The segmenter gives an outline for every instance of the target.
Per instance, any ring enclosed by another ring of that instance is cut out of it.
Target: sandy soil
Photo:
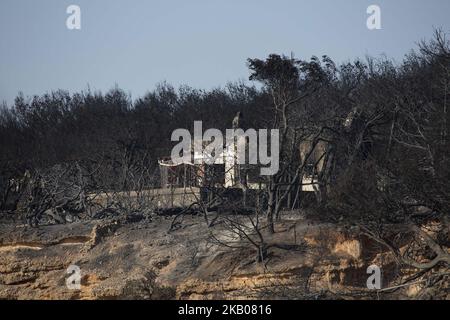
[[[214,227],[208,228],[202,216],[186,216],[177,230],[168,232],[173,217],[153,217],[131,223],[117,219],[91,221],[34,228],[4,224],[0,225],[0,298],[5,299],[233,299],[300,299],[345,298],[347,292],[357,292],[369,297],[371,293],[366,290],[367,267],[375,262],[382,264],[386,269],[394,267],[387,254],[378,247],[364,242],[357,234],[329,225],[311,224],[300,217],[294,216],[279,222],[274,237],[262,232],[268,246],[266,262],[256,263],[257,249],[244,237],[240,240],[220,218]],[[66,284],[67,268],[71,265],[77,265],[81,271],[81,290],[69,289]],[[250,225],[244,216],[241,223]],[[216,243],[215,238],[224,243]]]

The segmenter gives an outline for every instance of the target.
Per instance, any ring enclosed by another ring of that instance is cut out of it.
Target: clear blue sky
[[[270,53],[294,53],[297,58],[307,59],[312,55],[327,54],[339,63],[368,55],[378,56],[384,54],[399,60],[420,40],[431,36],[433,27],[440,27],[450,32],[450,0],[444,0],[247,0],[22,0],[0,0],[0,99],[11,103],[20,90],[26,95],[40,94],[59,88],[73,92],[88,88],[105,91],[117,84],[135,98],[154,88],[155,84],[164,80],[177,86],[183,84],[206,89],[224,85],[228,82],[247,78],[246,58],[251,57],[263,58]],[[378,4],[382,11],[382,30],[370,31],[366,28],[366,9],[371,4]],[[82,13],[82,29],[78,31],[67,30],[65,23],[67,18],[66,9],[71,4],[80,5]]]

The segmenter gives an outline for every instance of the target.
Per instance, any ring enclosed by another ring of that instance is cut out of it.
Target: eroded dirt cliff
[[[211,231],[219,238],[229,232],[219,224],[212,228],[207,228],[201,216],[187,216],[178,230],[168,232],[172,218],[156,217],[131,223],[118,220],[80,222],[69,224],[32,228],[25,226],[1,225],[0,246],[0,299],[7,299],[249,299],[273,299],[372,298],[378,296],[366,289],[367,267],[373,263],[383,268],[383,285],[387,285],[399,276],[399,271],[390,254],[355,231],[324,224],[311,224],[299,218],[282,221],[277,226],[277,232],[274,236],[264,235],[269,246],[267,258],[263,264],[255,262],[255,248],[242,239],[242,246],[231,248],[211,240]],[[81,290],[70,290],[66,284],[67,268],[71,265],[78,265],[81,271]],[[413,298],[421,287],[410,286],[390,297],[401,298]],[[278,243],[289,244],[287,248],[270,245]]]

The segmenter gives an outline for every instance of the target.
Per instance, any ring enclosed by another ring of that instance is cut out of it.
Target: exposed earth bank
[[[267,258],[264,263],[255,262],[256,249],[244,238],[236,245],[225,246],[217,241],[228,237],[230,231],[221,224],[208,228],[201,216],[186,216],[178,230],[168,232],[172,218],[157,216],[136,221],[125,221],[118,219],[79,222],[34,228],[23,225],[0,224],[0,299],[329,299],[388,298],[416,298],[422,285],[410,285],[394,292],[377,292],[367,290],[367,268],[374,264],[382,267],[382,287],[390,286],[401,277],[398,269],[391,256],[385,249],[363,237],[358,231],[325,224],[313,224],[301,218],[295,217],[281,221],[274,236],[263,235],[268,245]],[[65,283],[68,277],[67,268],[72,265],[79,266],[81,273],[81,285],[79,289],[69,289]],[[450,299],[448,288],[437,288],[441,298]]]

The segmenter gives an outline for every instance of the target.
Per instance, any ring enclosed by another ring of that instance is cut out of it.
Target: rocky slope
[[[264,235],[269,247],[265,263],[255,263],[255,248],[243,239],[237,248],[227,247],[211,239],[225,239],[230,231],[221,224],[207,229],[202,217],[187,216],[178,230],[168,232],[172,218],[156,217],[130,223],[119,220],[93,221],[33,228],[8,224],[0,225],[0,299],[7,299],[249,299],[300,299],[369,298],[377,296],[366,289],[367,267],[375,263],[383,268],[383,285],[387,285],[399,273],[388,252],[351,230],[342,230],[330,225],[311,225],[299,218],[282,221],[277,226],[278,232],[273,236]],[[69,289],[66,284],[67,268],[71,265],[77,265],[81,271],[81,286],[79,290]],[[410,286],[396,295],[395,299],[413,297],[417,290]],[[283,247],[270,244],[289,244]]]

